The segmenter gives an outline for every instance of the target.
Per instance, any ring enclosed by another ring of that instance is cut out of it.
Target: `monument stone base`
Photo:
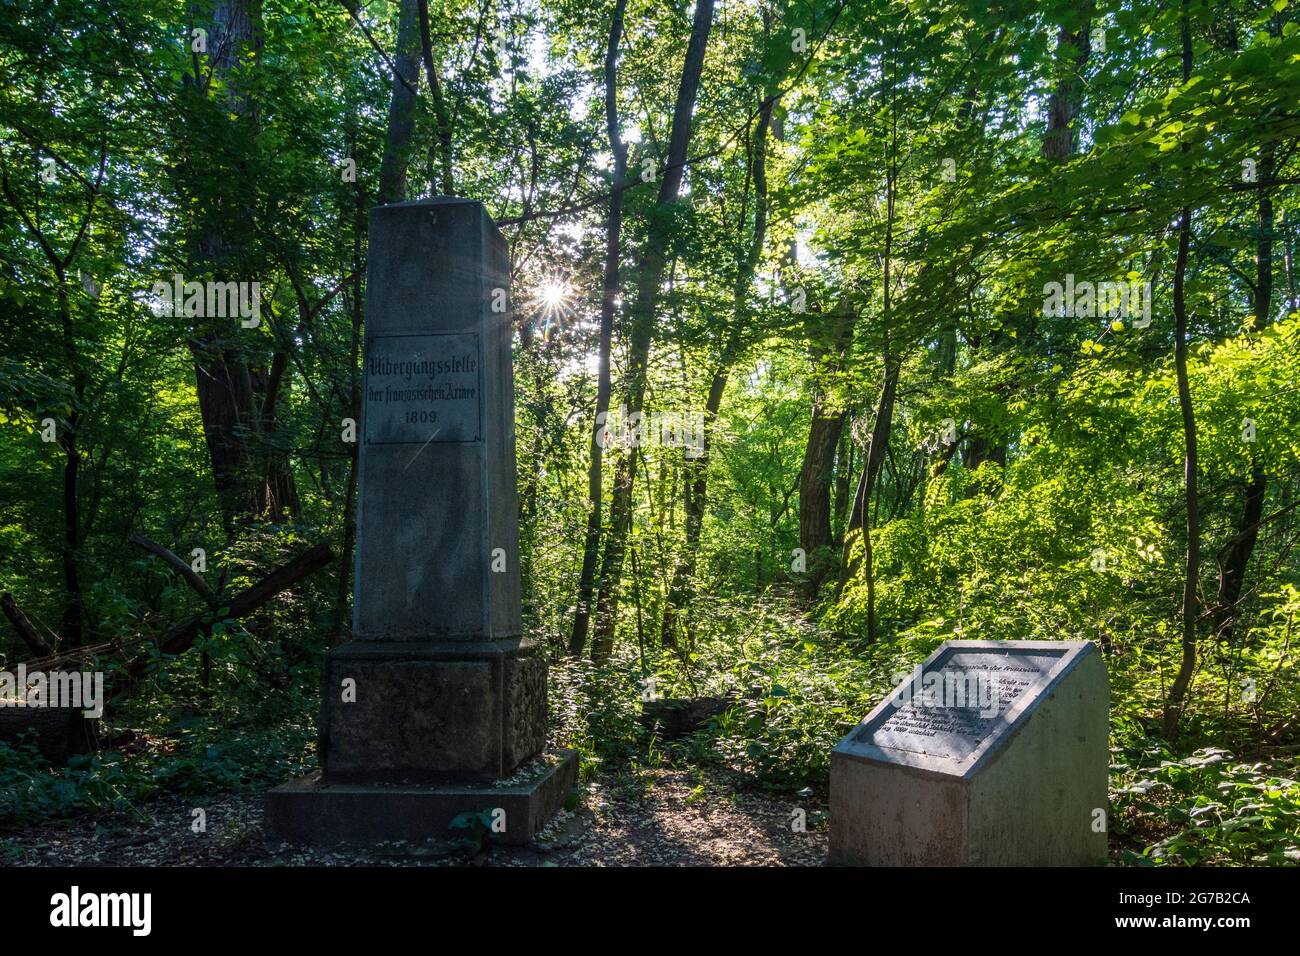
[[[322,771],[272,790],[265,799],[266,831],[272,839],[316,844],[373,842],[387,840],[442,840],[457,837],[450,824],[463,815],[496,814],[503,830],[490,834],[503,843],[527,843],[561,807],[576,783],[577,760],[572,750],[540,757],[546,742],[546,664],[540,646],[524,637],[477,641],[412,642],[355,640],[330,651],[323,668],[319,752]]]
[[[486,783],[506,777],[545,747],[546,709],[546,663],[537,644],[525,638],[476,641],[392,642],[354,640],[329,652],[323,671],[320,752],[323,777],[331,783]],[[347,681],[353,681],[354,695],[347,695]]]
[[[384,841],[409,841],[417,843],[455,839],[457,832],[451,824],[464,814],[485,814],[488,820],[498,810],[503,811],[504,831],[487,834],[490,839],[516,846],[528,843],[562,807],[577,783],[577,752],[568,749],[543,758],[550,762],[522,782],[500,781],[494,785],[377,785],[324,783],[318,772],[268,792],[265,804],[265,827],[270,838],[313,845],[372,844]]]

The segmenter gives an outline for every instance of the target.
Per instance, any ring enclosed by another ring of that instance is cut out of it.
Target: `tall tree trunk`
[[[827,557],[834,542],[831,519],[831,484],[837,450],[843,430],[845,414],[830,407],[824,395],[814,398],[809,434],[801,466],[799,482],[799,519],[800,545],[807,563],[807,576],[804,583],[804,600],[812,602],[831,567]]]
[[[1167,740],[1175,740],[1179,733],[1181,716],[1196,664],[1196,653],[1199,569],[1200,563],[1200,529],[1197,484],[1197,429],[1187,373],[1187,336],[1188,326],[1184,287],[1189,245],[1191,210],[1185,205],[1180,214],[1178,247],[1173,280],[1173,303],[1175,318],[1175,366],[1185,445],[1184,473],[1187,545],[1182,600],[1181,664],[1170,689],[1164,712],[1163,733]],[[1190,79],[1192,64],[1191,34],[1186,0],[1183,0],[1181,22],[1183,81]]]
[[[267,381],[263,373],[251,367],[244,345],[229,324],[233,319],[208,316],[201,320],[189,345],[194,363],[197,399],[224,528],[228,537],[235,537],[240,520],[267,512],[278,516],[288,504],[281,496],[289,490],[281,467],[278,479],[273,450],[252,447],[264,433],[266,405],[259,405],[256,383]],[[207,41],[212,76],[219,80],[233,124],[251,127],[244,134],[252,138],[257,121],[257,107],[242,72],[246,52],[252,49],[254,69],[260,57],[262,35],[259,4],[250,0],[220,0],[214,7]],[[240,241],[231,233],[230,219],[251,218],[251,209],[214,209],[195,237],[197,259],[207,264],[215,280],[226,279]],[[235,169],[230,174],[241,175],[246,171]]]
[[[1231,540],[1220,560],[1217,598],[1212,616],[1215,633],[1219,640],[1230,641],[1236,630],[1247,567],[1256,545],[1267,492],[1267,478],[1262,467],[1252,453],[1249,478],[1244,489],[1244,502]],[[1274,213],[1270,188],[1262,188],[1259,195],[1255,293],[1253,304],[1257,330],[1263,331],[1270,323],[1272,314]],[[1274,144],[1268,142],[1261,149],[1258,173],[1261,183],[1273,180],[1275,160]]]
[[[438,186],[444,196],[454,195],[453,162],[453,134],[449,112],[433,56],[429,21],[428,0],[418,0],[421,43],[421,49],[432,99],[438,137],[441,182]]]
[[[831,486],[846,416],[841,397],[836,396],[832,379],[842,369],[851,343],[856,314],[846,299],[837,309],[831,323],[829,336],[822,330],[812,330],[812,363],[828,381],[817,385],[814,393],[809,434],[799,476],[799,522],[800,546],[808,563],[804,589],[805,601],[814,600],[821,585],[833,569],[834,561],[829,552],[835,547],[831,516]],[[839,505],[846,509],[848,491],[841,491]]]
[[[1043,157],[1060,162],[1066,162],[1075,154],[1079,135],[1073,123],[1079,112],[1082,90],[1081,74],[1088,61],[1091,50],[1090,30],[1094,4],[1087,0],[1083,4],[1081,28],[1072,32],[1066,25],[1059,28],[1057,42],[1057,82],[1049,97],[1047,130],[1042,143]],[[1076,52],[1072,63],[1064,63],[1063,52],[1072,47]]]
[[[625,188],[627,151],[622,139],[617,100],[617,60],[627,0],[617,0],[608,40],[604,67],[606,128],[613,161],[611,192],[606,218],[606,246],[598,350],[598,377],[595,416],[593,420],[588,477],[589,507],[574,622],[569,641],[569,654],[576,657],[583,653],[587,641],[599,551],[603,500],[603,441],[611,394],[611,362],[612,328],[619,288],[623,192]]]
[[[245,437],[254,430],[254,402],[252,377],[242,349],[223,343],[223,332],[209,327],[189,343],[194,362],[197,398],[218,502],[227,536],[235,537],[240,519],[256,513],[256,498],[251,487],[251,466]]]
[[[767,215],[766,142],[777,97],[771,94],[760,102],[755,132],[750,142],[747,159],[749,175],[754,185],[754,225],[747,244],[743,241],[747,224],[743,204],[738,229],[739,238],[744,247],[739,256],[733,287],[732,321],[719,361],[711,380],[704,410],[702,447],[696,458],[686,457],[687,484],[685,541],[682,553],[675,564],[661,625],[661,642],[666,646],[676,646],[680,612],[690,601],[707,503],[708,473],[716,421],[729,378],[730,369],[741,349],[742,334],[749,320],[748,298],[766,237]]]
[[[609,533],[601,565],[595,636],[592,642],[592,658],[600,664],[608,659],[613,647],[623,560],[632,519],[634,486],[638,455],[630,448],[620,458],[616,472],[610,512]],[[660,288],[666,263],[668,243],[667,227],[662,222],[651,228],[639,260],[637,291],[632,311],[626,406],[629,416],[641,415],[647,382],[647,369]],[[714,10],[714,0],[697,0],[692,28],[676,100],[667,159],[657,200],[657,211],[665,214],[677,200],[687,158],[694,109]]]
[[[421,0],[401,0],[398,22],[395,56],[393,62],[394,72],[389,110],[387,136],[381,162],[377,203],[382,205],[403,201],[406,197],[406,180],[415,121],[416,104],[419,82],[420,40],[419,17]]]

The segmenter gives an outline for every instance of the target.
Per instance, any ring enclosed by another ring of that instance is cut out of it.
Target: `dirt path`
[[[4,862],[21,865],[115,865],[250,866],[303,865],[670,866],[823,865],[826,857],[825,807],[817,797],[784,799],[735,789],[735,779],[721,773],[668,769],[597,775],[585,789],[584,798],[573,812],[562,814],[531,846],[518,848],[457,846],[419,847],[404,843],[359,851],[333,852],[265,844],[260,796],[227,794],[206,799],[162,798],[137,820],[79,821],[50,825],[0,837]],[[206,832],[194,833],[195,808],[206,811]],[[796,807],[806,812],[806,832],[796,832]]]

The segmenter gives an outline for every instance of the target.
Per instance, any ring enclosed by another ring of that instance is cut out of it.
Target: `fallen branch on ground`
[[[0,597],[0,608],[9,620],[20,637],[28,647],[30,651],[38,657],[48,657],[55,653],[54,649],[36,630],[22,610],[18,607],[10,592],[4,592]]]
[[[249,615],[310,574],[330,563],[335,557],[327,545],[319,544],[271,571],[250,587],[228,596],[214,593],[194,571],[171,551],[137,534],[131,541],[163,559],[206,601],[207,609],[170,626],[159,636],[141,635],[100,645],[75,648],[59,653],[39,635],[8,593],[0,595],[0,607],[37,658],[25,662],[28,672],[58,670],[75,661],[84,661],[99,654],[125,655],[129,647],[152,643],[153,649],[130,660],[121,671],[109,676],[110,684],[104,703],[131,696],[161,655],[176,656],[186,651],[219,621],[235,620]],[[93,747],[93,733],[79,710],[73,710],[70,717],[77,725],[68,732],[79,734],[89,730]],[[2,728],[6,736],[28,730],[31,720],[10,721],[14,727]],[[62,740],[63,726],[56,720],[52,726],[37,734]],[[62,746],[50,751],[61,754],[71,748]]]

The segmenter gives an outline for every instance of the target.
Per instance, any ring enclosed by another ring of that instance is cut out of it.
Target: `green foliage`
[[[173,728],[167,737],[149,741],[154,746],[71,757],[65,767],[53,767],[29,743],[14,747],[0,742],[0,826],[6,828],[84,815],[141,817],[147,804],[160,794],[197,795],[221,792],[257,793],[303,773],[314,767],[314,722],[308,719],[264,729],[255,727],[193,725]]]
[[[465,850],[477,851],[487,842],[492,831],[494,809],[489,807],[477,812],[465,812],[458,815],[447,825],[458,837],[458,841]]]
[[[1119,764],[1114,769],[1111,799],[1113,825],[1127,842],[1145,843],[1158,832],[1171,831],[1139,852],[1125,850],[1124,861],[1144,865],[1293,865],[1300,860],[1300,785],[1296,779],[1296,760],[1241,763],[1221,748],[1205,748],[1180,759],[1160,759],[1158,764],[1137,766]],[[1142,765],[1167,755],[1158,745],[1131,753],[1131,759]]]
[[[589,769],[603,761],[625,760],[639,752],[647,740],[638,718],[643,685],[632,662],[623,659],[613,666],[601,668],[582,660],[565,659],[553,663],[548,673],[549,686],[548,691],[552,739],[560,745],[577,749],[583,757],[583,765]]]
[[[1058,4],[810,0],[720,5],[705,57],[682,196],[656,204],[690,22],[690,4],[627,3],[613,102],[629,152],[610,355],[600,355],[610,175],[603,82],[612,4],[447,1],[427,5],[441,108],[420,76],[405,170],[408,198],[439,194],[449,158],[455,193],[484,200],[511,244],[524,617],[551,654],[552,743],[580,749],[584,770],[711,760],[776,789],[825,786],[830,747],[914,664],[945,639],[1093,639],[1104,649],[1110,674],[1117,824],[1133,862],[1282,863],[1295,848],[1296,617],[1300,612],[1300,304],[1294,200],[1300,160],[1300,28],[1290,3]],[[50,769],[29,746],[0,747],[0,824],[9,827],[82,814],[142,813],[152,795],[267,786],[311,766],[321,655],[348,632],[356,445],[343,441],[343,420],[359,418],[367,233],[388,141],[397,5],[272,1],[246,5],[258,39],[220,65],[185,46],[194,9],[170,0],[88,4],[12,0],[0,25],[0,579],[44,635],[76,628],[111,676],[137,654],[153,656],[138,693],[113,703],[105,752]],[[652,235],[668,249],[646,370],[646,412],[710,416],[707,456],[651,441],[604,456],[600,545],[622,530],[608,511],[617,476],[637,462],[622,571],[597,585],[618,596],[612,656],[599,665],[567,657],[589,510],[588,466],[599,365],[609,363],[616,409],[637,363],[628,308]],[[205,581],[226,596],[319,541],[339,559],[242,621],[221,612],[186,654],[161,657],[149,640],[207,607],[167,566],[123,543],[138,532],[206,563]],[[1196,662],[1177,740],[1154,741],[1182,655],[1181,597],[1189,539],[1175,337],[1173,268],[1184,209],[1188,224],[1186,369],[1199,458]],[[160,314],[151,287],[174,276],[260,281],[262,322],[251,328]],[[1150,316],[1046,310],[1048,283],[1149,282]],[[638,719],[644,697],[726,697],[732,705],[685,741],[660,741]],[[811,532],[808,483],[825,483],[831,539],[800,555]],[[856,491],[874,432],[884,435],[879,476],[860,502]],[[1255,529],[1237,597],[1227,586],[1235,546]],[[839,428],[830,449],[812,448],[814,412]],[[31,656],[15,636],[0,639],[3,666]],[[773,110],[759,177],[757,115]],[[219,480],[217,461],[233,444],[240,460]],[[681,602],[675,634],[662,628],[671,602]],[[746,265],[760,220],[768,232]]]
[[[733,665],[730,672],[737,684],[749,691],[719,722],[715,751],[718,758],[769,787],[793,791],[808,785],[823,790],[828,786],[830,750],[916,663],[912,647],[865,648],[832,643],[828,638],[784,640],[769,634],[769,642],[748,658]]]
[[[0,823],[10,825],[70,816],[84,812],[127,811],[132,808],[132,795],[144,795],[150,782],[135,765],[128,766],[119,754],[72,757],[65,771],[54,773],[32,744],[13,747],[0,742]]]

